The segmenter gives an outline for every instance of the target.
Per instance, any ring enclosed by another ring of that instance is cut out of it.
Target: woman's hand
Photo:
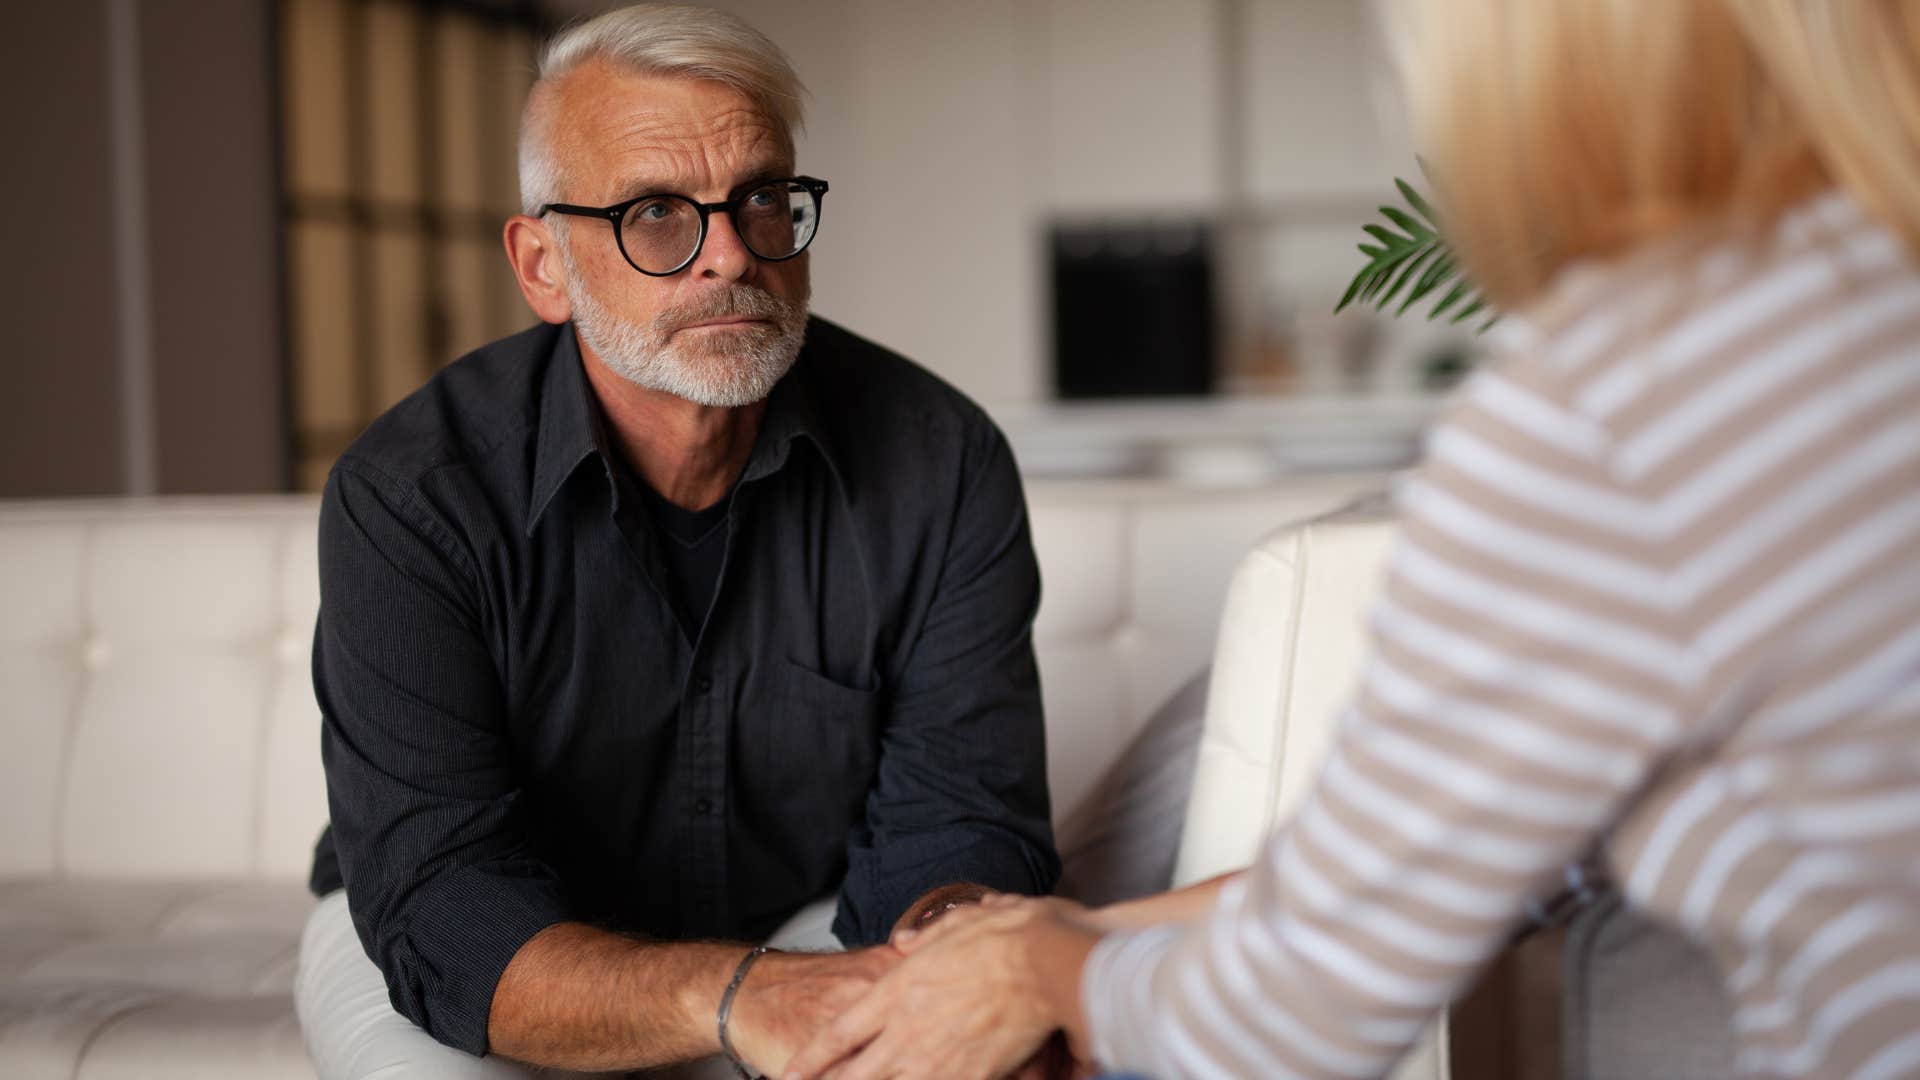
[[[1067,918],[1062,903],[1016,898],[953,911],[900,945],[912,954],[813,1039],[789,1064],[783,1080],[882,1080],[888,1078],[991,1080],[1017,1070],[1057,1030],[1066,1029],[1072,1041],[1085,1041],[1079,1006],[1079,973],[1099,934]]]

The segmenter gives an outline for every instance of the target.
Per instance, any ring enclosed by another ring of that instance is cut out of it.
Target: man
[[[991,890],[1044,893],[1054,881],[1038,685],[1029,634],[1039,588],[1017,475],[1003,438],[976,406],[908,362],[806,313],[810,243],[827,184],[794,174],[800,86],[776,47],[737,19],[704,9],[643,4],[570,29],[548,46],[520,133],[523,213],[506,224],[505,245],[524,296],[545,324],[464,357],[373,425],[333,469],[321,511],[321,603],[314,662],[333,824],[318,849],[312,884],[323,897],[303,943],[299,1010],[323,1077],[405,1066],[435,1076],[526,1074],[500,1058],[567,1070],[635,1069],[728,1055],[770,1072],[896,959],[886,946],[837,955],[749,952],[811,900],[839,892],[833,934],[861,947]]]

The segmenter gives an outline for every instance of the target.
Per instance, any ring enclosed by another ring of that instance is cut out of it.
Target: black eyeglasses
[[[725,211],[746,248],[758,259],[783,262],[803,252],[817,233],[822,198],[829,188],[828,182],[808,176],[764,181],[735,199],[705,204],[676,194],[647,194],[604,208],[555,203],[543,206],[539,211],[605,219],[614,226],[620,251],[632,267],[647,276],[670,276],[689,266],[699,255],[708,232],[709,215]]]

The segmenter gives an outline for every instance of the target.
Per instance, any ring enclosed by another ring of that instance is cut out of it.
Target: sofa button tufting
[[[304,658],[306,654],[306,643],[303,636],[289,631],[280,635],[275,642],[275,649],[278,655],[283,661],[296,662]]]
[[[82,644],[82,661],[87,668],[97,670],[105,667],[112,660],[112,647],[104,638],[92,638]]]

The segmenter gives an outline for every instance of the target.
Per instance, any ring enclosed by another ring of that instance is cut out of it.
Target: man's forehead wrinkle
[[[625,113],[621,136],[633,140],[656,138],[664,140],[708,140],[720,138],[776,138],[777,130],[773,121],[758,109],[743,103],[702,115],[676,108],[643,107]]]
[[[738,93],[723,88],[719,94],[696,91],[723,85],[663,79],[600,67],[572,72],[559,89],[566,100],[554,103],[568,116],[566,148],[582,187],[594,189],[597,198],[613,199],[639,193],[635,186],[728,183],[740,178],[722,174],[738,171],[756,172],[790,163],[791,151],[776,119]]]
[[[696,126],[688,126],[682,117],[635,116],[604,145],[610,156],[619,160],[621,175],[630,182],[731,183],[751,173],[780,168],[790,158],[774,126],[753,110],[736,110]]]

